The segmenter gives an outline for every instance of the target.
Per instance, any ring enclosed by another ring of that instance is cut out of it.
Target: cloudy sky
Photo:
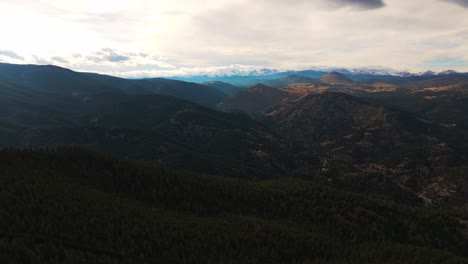
[[[460,71],[468,71],[468,0],[0,0],[0,62],[46,64],[53,64],[81,71],[91,71],[129,77],[188,75],[204,73],[210,74],[266,68],[279,69],[304,69],[330,67],[360,68],[366,67],[413,71],[454,69]]]

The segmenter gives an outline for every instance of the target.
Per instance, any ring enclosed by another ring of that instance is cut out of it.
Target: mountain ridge
[[[299,100],[276,106],[267,110],[264,115],[264,121],[268,124],[280,135],[307,148],[317,150],[321,159],[322,169],[310,171],[309,176],[315,178],[328,177],[334,181],[353,186],[353,180],[368,175],[374,181],[385,181],[383,185],[366,186],[368,191],[378,187],[377,192],[382,193],[391,190],[390,186],[404,189],[387,195],[396,197],[409,190],[410,200],[421,198],[428,203],[445,204],[446,200],[450,200],[464,208],[468,208],[468,203],[462,199],[464,190],[468,188],[468,182],[460,178],[452,182],[444,170],[463,170],[467,157],[466,146],[459,150],[459,142],[463,134],[453,135],[454,130],[420,117],[387,108],[347,94],[329,93],[307,95]],[[442,185],[452,186],[450,195],[431,189],[436,185],[443,189]],[[383,175],[375,172],[379,170],[387,171]],[[446,183],[441,183],[438,179],[446,179]],[[415,180],[423,176],[426,180]],[[424,167],[424,174],[419,170]],[[459,138],[453,142],[454,136]],[[419,184],[413,185],[413,180]]]
[[[254,115],[266,108],[286,101],[295,97],[286,92],[280,89],[274,88],[260,83],[240,92],[234,96],[225,100],[225,101],[218,105],[218,108],[229,111],[242,111],[251,115]]]
[[[109,93],[150,94],[158,94],[169,95],[193,101],[203,105],[213,106],[222,101],[227,95],[214,88],[192,83],[160,78],[133,80],[111,76],[92,73],[83,73],[74,71],[56,66],[0,64],[0,81],[12,83],[29,91],[47,93],[51,95],[55,95],[59,94],[62,96],[87,98],[90,95],[101,93]]]
[[[345,75],[338,72],[332,72],[320,78],[319,81],[324,83],[333,84],[353,84],[356,83],[349,78],[345,76]]]

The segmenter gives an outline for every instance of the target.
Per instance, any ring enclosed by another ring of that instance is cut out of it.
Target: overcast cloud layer
[[[184,75],[202,73],[211,74],[267,68],[280,69],[303,69],[327,67],[344,67],[348,68],[379,67],[414,71],[454,69],[460,71],[468,71],[468,0],[255,0],[75,0],[8,0],[0,2],[0,62],[19,63],[53,64],[81,71],[92,71],[128,77]]]

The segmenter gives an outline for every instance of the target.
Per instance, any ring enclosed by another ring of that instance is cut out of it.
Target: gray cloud
[[[376,9],[381,8],[385,6],[385,0],[326,0],[320,2],[328,6],[334,8],[348,7],[352,7],[363,10]],[[310,6],[316,4],[312,1],[304,0],[291,0],[287,1],[279,0],[273,0],[275,4],[282,3],[290,5],[297,5]],[[265,3],[271,3],[271,0],[269,0]]]
[[[95,63],[106,62],[122,62],[130,60],[132,55],[134,55],[135,54],[131,54],[121,53],[115,50],[108,48],[104,48],[96,52],[91,56],[87,56],[86,58],[90,61]],[[78,58],[76,53],[74,58]]]
[[[12,51],[8,50],[0,50],[0,55],[2,55],[13,59],[24,60],[24,57],[23,57]]]
[[[385,6],[385,4],[383,0],[331,0],[333,1],[330,1],[335,3],[335,5],[342,6],[348,6],[357,7],[361,9],[375,9],[380,8]]]
[[[116,54],[112,55],[107,56],[107,60],[111,62],[117,62],[126,61],[130,59],[130,57]]]
[[[55,56],[56,57],[52,57],[51,60],[59,63],[68,63],[70,62],[65,59],[61,57]]]
[[[98,53],[102,55],[104,55],[104,59],[110,62],[119,62],[126,61],[130,59],[130,57],[125,54],[120,54],[116,51],[112,49],[108,48],[104,48],[106,49],[103,49],[99,52]]]
[[[85,58],[88,62],[95,63],[95,64],[102,63],[104,60],[102,58],[95,56],[86,56]]]
[[[468,8],[468,0],[443,0],[441,1],[445,1],[457,4],[460,6],[467,8]]]

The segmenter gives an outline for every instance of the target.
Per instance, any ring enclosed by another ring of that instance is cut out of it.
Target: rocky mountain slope
[[[314,177],[340,183],[347,182],[352,185],[362,180],[376,182],[375,187],[368,182],[362,190],[369,191],[375,188],[382,193],[389,191],[388,195],[395,197],[405,193],[409,194],[408,199],[418,197],[428,203],[438,205],[449,203],[468,208],[465,195],[468,185],[463,176],[467,155],[466,148],[456,143],[462,140],[463,133],[459,134],[452,128],[403,112],[390,110],[378,105],[371,104],[358,98],[343,93],[325,93],[307,96],[299,100],[271,108],[265,114],[265,122],[281,135],[297,143],[318,151],[321,158],[321,168],[312,169],[309,173]]]
[[[332,72],[320,78],[319,81],[323,83],[332,84],[354,84],[354,83],[351,79],[340,73],[336,72]]]

